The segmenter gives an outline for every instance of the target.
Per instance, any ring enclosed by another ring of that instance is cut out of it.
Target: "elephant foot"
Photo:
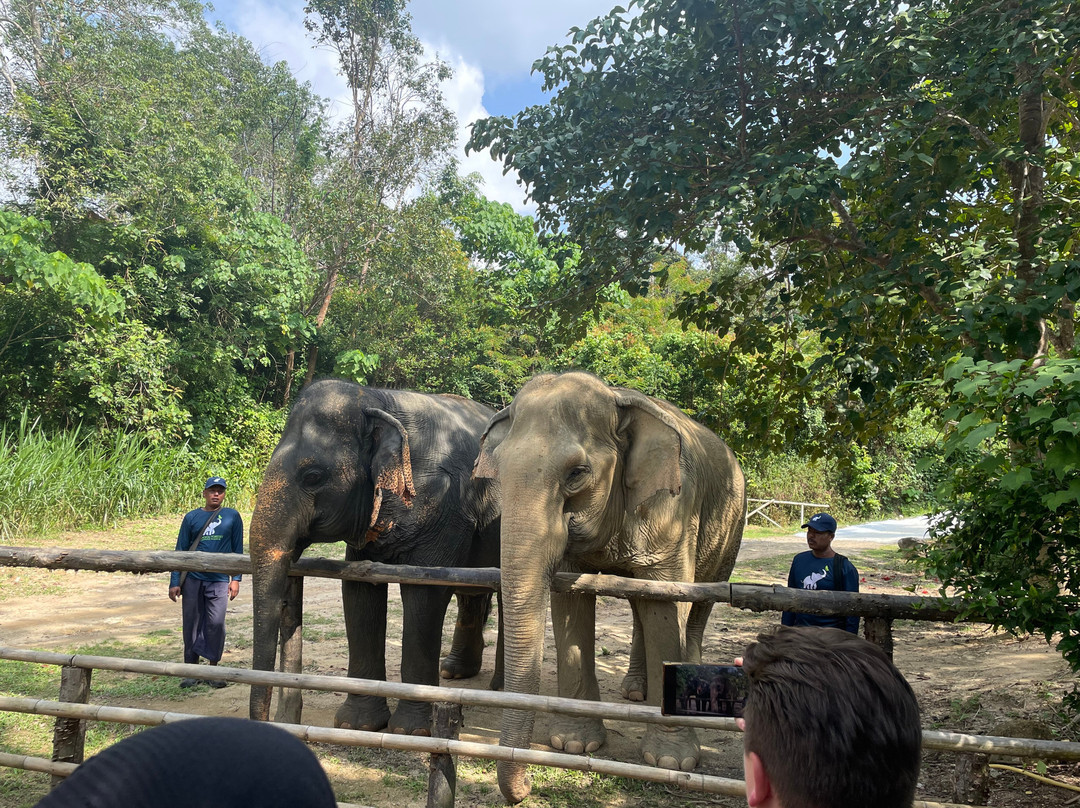
[[[644,675],[640,675],[629,673],[624,678],[620,690],[621,696],[625,699],[636,702],[642,702],[646,700],[648,694],[647,679]]]
[[[601,719],[566,719],[554,721],[551,731],[550,744],[553,748],[572,754],[579,754],[592,753],[601,747],[606,740],[606,730]]]
[[[463,679],[475,677],[480,671],[482,666],[483,646],[475,648],[453,648],[447,657],[443,659],[440,668],[440,676],[444,679]]]
[[[420,702],[401,700],[388,723],[388,728],[391,733],[426,737],[431,735],[432,713],[432,704],[425,702]]]
[[[505,686],[504,676],[502,670],[496,670],[493,675],[488,688],[493,691],[502,691]]]
[[[334,726],[338,728],[351,729],[367,731],[379,731],[386,727],[390,720],[390,713],[384,698],[354,695],[350,695],[336,713],[334,722]]]
[[[691,771],[697,766],[700,759],[700,747],[695,729],[690,728],[666,727],[651,724],[646,730],[641,746],[643,757],[648,764],[660,768],[685,771]]]

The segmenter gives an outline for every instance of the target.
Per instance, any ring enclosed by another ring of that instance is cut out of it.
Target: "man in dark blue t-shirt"
[[[801,526],[807,529],[807,543],[810,549],[794,557],[788,576],[788,587],[814,590],[859,592],[859,573],[847,557],[838,555],[831,547],[837,526],[836,520],[829,513],[818,513]],[[782,624],[786,626],[811,626],[839,628],[858,634],[859,616],[829,616],[798,613],[785,611],[782,615]]]
[[[210,665],[217,665],[224,651],[226,604],[238,595],[241,576],[212,572],[192,572],[183,576],[175,570],[171,575],[169,597],[174,602],[182,596],[184,663],[198,664],[200,657],[206,659]],[[198,542],[195,548],[199,552],[243,553],[243,525],[241,515],[234,509],[222,507],[227,482],[221,477],[211,477],[205,484],[203,494],[206,505],[187,513],[182,521],[175,550],[188,551]],[[190,687],[202,682],[193,678],[183,678],[180,687]],[[226,687],[224,681],[205,681],[214,688]]]

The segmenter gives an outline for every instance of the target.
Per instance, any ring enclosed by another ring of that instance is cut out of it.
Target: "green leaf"
[[[1066,504],[1073,504],[1080,505],[1080,479],[1075,479],[1070,482],[1067,490],[1044,494],[1041,499],[1044,504],[1052,511],[1056,511],[1062,506]]]
[[[1022,468],[1014,469],[1005,474],[1000,481],[1003,488],[1009,491],[1015,491],[1021,487],[1030,484],[1033,479],[1031,469],[1023,466]]]

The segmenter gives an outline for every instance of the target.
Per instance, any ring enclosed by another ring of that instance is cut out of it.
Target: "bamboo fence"
[[[299,631],[295,634],[296,651],[283,661],[286,673],[80,655],[66,655],[0,646],[0,658],[59,665],[66,672],[97,669],[224,680],[240,684],[276,687],[295,694],[291,702],[298,720],[300,689],[321,690],[462,705],[532,710],[613,720],[738,731],[734,718],[663,716],[655,706],[578,701],[564,698],[299,674]],[[553,591],[671,601],[722,602],[753,611],[791,610],[824,615],[857,615],[866,618],[866,634],[892,654],[891,623],[898,618],[935,621],[980,620],[955,599],[823,591],[810,592],[772,585],[643,581],[607,575],[558,573],[552,585]],[[435,758],[456,755],[560,767],[670,784],[706,793],[744,795],[742,781],[568,754],[463,742],[448,738],[423,738],[306,726],[287,720],[280,724],[304,740],[427,752]],[[0,546],[0,566],[147,573],[181,570],[250,574],[252,566],[248,555],[118,551]],[[382,583],[398,583],[498,590],[500,570],[416,567],[312,558],[293,562],[290,573],[302,598],[302,577],[309,576]],[[923,731],[923,749],[961,753],[1080,761],[1080,744]],[[188,715],[89,705],[80,697],[74,702],[0,698],[0,710],[57,716],[59,738],[61,723],[99,720],[146,724],[185,719]],[[50,772],[55,778],[66,776],[73,764],[7,754],[0,755],[0,765]],[[953,808],[954,804],[917,801],[913,808]],[[297,625],[303,620],[296,603]]]
[[[664,716],[658,708],[641,704],[584,701],[575,699],[441,686],[419,685],[314,674],[294,674],[217,666],[212,669],[208,666],[89,655],[73,655],[0,646],[0,659],[94,670],[103,670],[164,676],[214,679],[245,685],[261,685],[424,701],[432,703],[446,702],[469,706],[526,710],[600,719],[739,732],[735,718],[695,716]],[[1067,761],[1080,761],[1080,743],[975,735],[923,730],[922,745],[927,750],[998,755]],[[95,707],[96,715],[80,715],[79,718],[127,723],[145,723],[133,719],[129,708]],[[0,697],[0,710],[23,711],[7,705],[32,701],[42,704],[56,704],[45,701]]]

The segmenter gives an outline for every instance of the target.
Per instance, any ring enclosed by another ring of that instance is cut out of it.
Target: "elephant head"
[[[390,494],[408,506],[414,495],[407,431],[396,418],[379,408],[366,389],[347,382],[328,380],[309,385],[297,400],[259,486],[248,542],[253,568],[254,615],[253,670],[274,670],[288,567],[312,543],[344,541],[354,546],[374,540],[392,525],[384,504]],[[269,714],[271,689],[254,685],[251,690],[250,717],[267,721]]]
[[[601,566],[600,556],[609,557],[611,536],[619,535],[625,520],[641,520],[659,492],[670,497],[680,492],[681,435],[671,414],[648,397],[634,391],[612,388],[588,373],[537,376],[521,389],[509,407],[494,416],[483,438],[473,477],[497,478],[502,510],[501,560],[505,679],[508,692],[539,693],[545,622],[552,576],[564,558],[571,557],[586,566]],[[504,711],[500,744],[526,748],[532,739],[533,713],[525,711]],[[523,763],[498,763],[500,788],[507,799],[517,803],[530,792]]]

